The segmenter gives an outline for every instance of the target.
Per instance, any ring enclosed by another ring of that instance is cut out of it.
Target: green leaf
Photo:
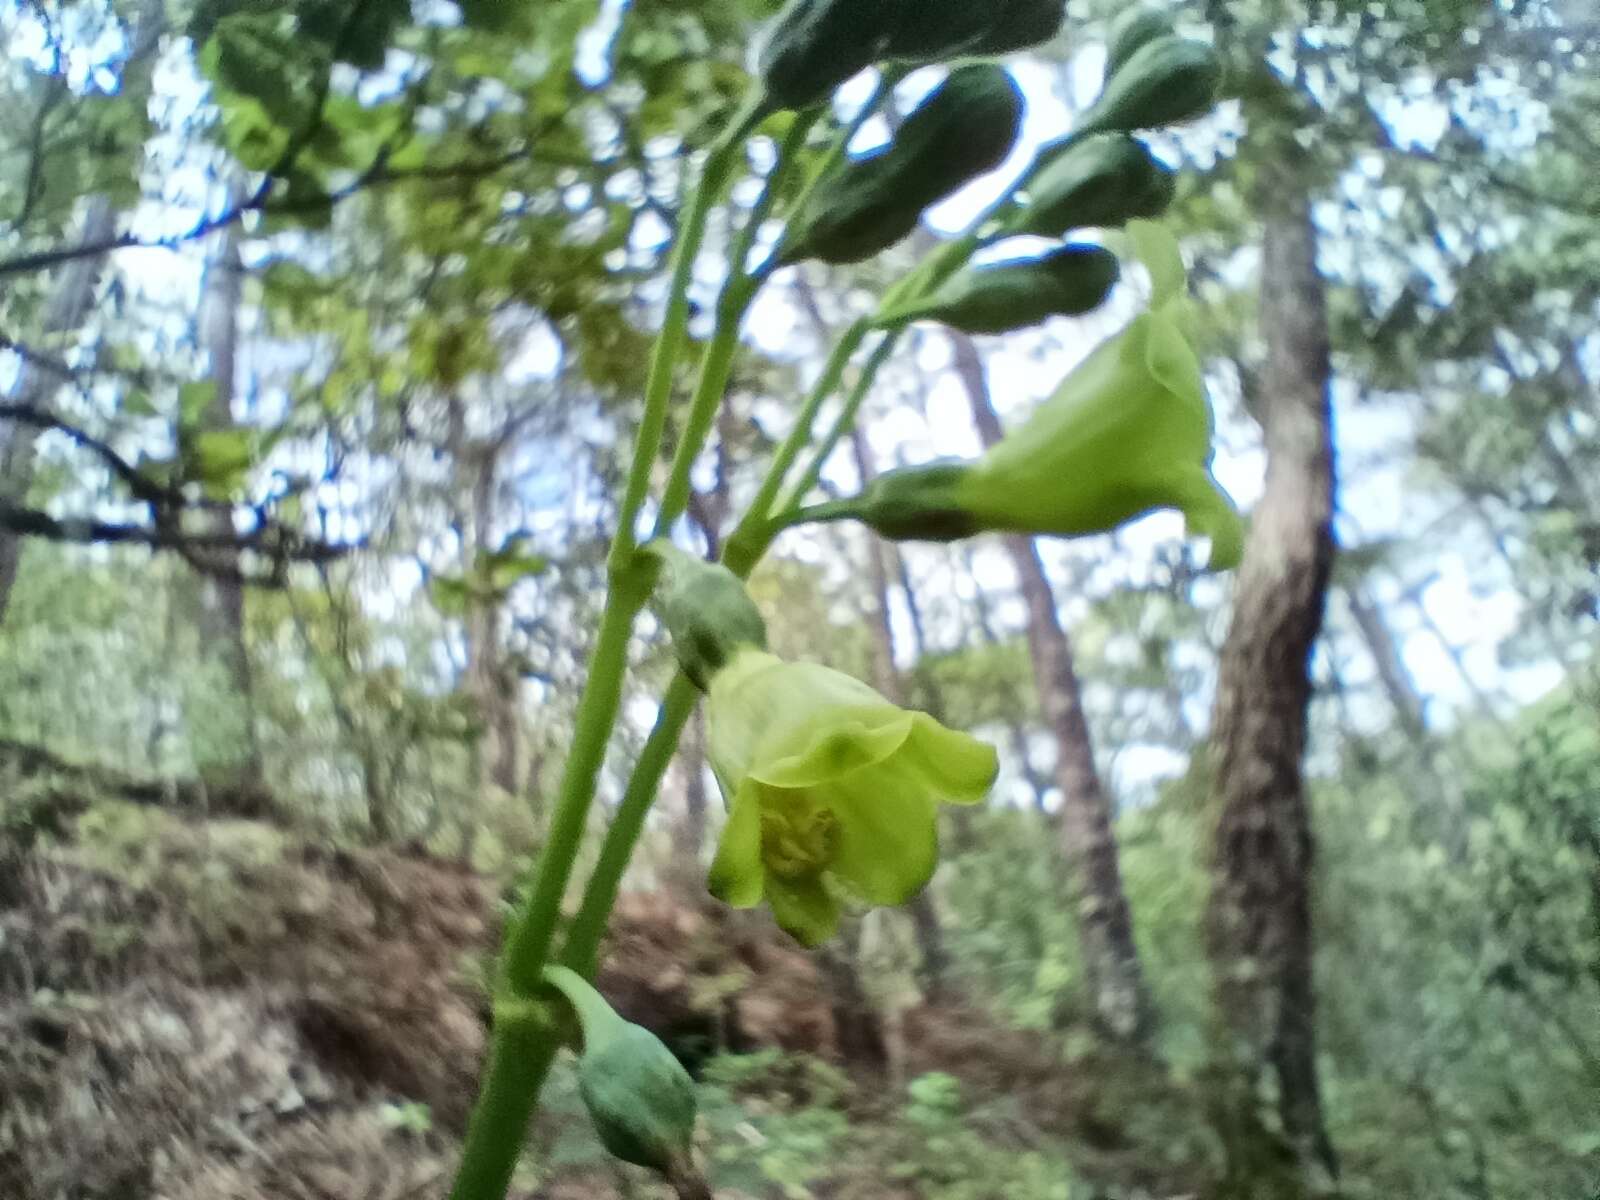
[[[216,385],[213,381],[201,380],[182,384],[179,390],[179,428],[182,433],[196,429],[215,400],[216,392]]]
[[[186,460],[186,475],[200,483],[209,494],[218,497],[226,497],[237,492],[250,468],[257,459],[254,430],[241,428],[201,432],[195,437]]]

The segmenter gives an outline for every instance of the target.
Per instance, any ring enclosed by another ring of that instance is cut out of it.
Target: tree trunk
[[[706,738],[704,709],[697,705],[686,725],[676,760],[683,779],[684,810],[672,827],[674,862],[680,873],[697,888],[701,888],[701,862],[707,830],[708,798],[705,782]]]
[[[1429,737],[1423,699],[1404,663],[1394,636],[1377,605],[1360,583],[1351,583],[1344,588],[1345,597],[1353,618],[1373,660],[1379,680],[1407,737],[1417,744]]]
[[[905,682],[895,663],[894,638],[890,602],[890,569],[887,561],[894,549],[873,535],[867,538],[867,553],[874,600],[874,614],[870,624],[874,649],[874,682],[879,691],[893,702],[904,705],[906,701]],[[939,915],[932,894],[925,889],[908,904],[919,952],[920,966],[918,982],[925,996],[931,1000],[942,998],[946,989],[948,961]],[[865,432],[858,424],[851,431],[851,445],[862,488],[866,487],[877,474]]]
[[[69,260],[58,270],[41,331],[47,337],[77,332],[87,318],[107,256],[100,254]],[[33,426],[0,422],[0,501],[24,505],[35,475],[35,445],[39,432]],[[123,71],[123,91],[137,98],[148,87],[149,71],[165,27],[164,0],[144,0],[130,34],[131,50]],[[45,368],[24,359],[11,397],[16,404],[41,407],[62,381]],[[0,528],[0,625],[4,622],[19,569],[23,536]],[[79,234],[80,246],[107,241],[114,232],[116,211],[107,197],[93,197],[85,208]]]
[[[204,427],[215,432],[237,428],[234,404],[237,383],[239,324],[243,293],[243,267],[239,254],[240,231],[236,223],[219,236],[217,257],[209,264],[202,292],[203,339],[209,355],[209,369],[214,392]],[[245,588],[238,578],[219,576],[199,579],[200,610],[207,633],[227,671],[237,697],[244,736],[243,753],[234,767],[242,787],[259,787],[263,772],[257,727],[253,677],[245,633]],[[235,182],[227,191],[229,208],[245,202],[245,189]],[[220,532],[231,528],[231,517],[224,513],[217,519]]]
[[[1061,850],[1068,867],[1089,1006],[1096,1023],[1118,1040],[1139,1041],[1148,1033],[1152,1012],[1133,936],[1131,914],[1122,884],[1110,802],[1098,773],[1076,675],[1070,638],[1060,622],[1049,581],[1031,538],[1009,534],[1003,538],[1028,609],[1028,636],[1040,709],[1058,745],[1056,776],[1062,795],[1060,817]],[[980,354],[969,336],[950,333],[955,369],[967,392],[979,436],[987,447],[999,441],[1003,433],[990,399]]]
[[[104,255],[71,260],[60,268],[41,329],[47,340],[76,331],[87,317],[104,263]],[[30,425],[7,422],[0,425],[0,500],[24,505],[35,474],[35,445],[39,431]],[[12,398],[16,404],[39,408],[63,381],[46,368],[23,359]],[[0,528],[0,623],[4,620],[19,569],[23,536]],[[115,211],[108,200],[98,197],[90,200],[84,214],[79,239],[83,245],[106,240],[114,230]]]
[[[1279,159],[1264,181],[1260,319],[1268,354],[1261,392],[1268,473],[1237,579],[1232,623],[1221,658],[1213,733],[1213,882],[1207,918],[1207,939],[1223,1030],[1220,1066],[1231,1087],[1229,1121],[1239,1136],[1229,1139],[1230,1196],[1283,1195],[1284,1177],[1262,1180],[1261,1157],[1270,1125],[1254,1113],[1268,1069],[1277,1077],[1277,1114],[1297,1167],[1294,1183],[1302,1191],[1337,1173],[1333,1151],[1324,1128],[1316,1069],[1311,893],[1313,839],[1302,770],[1311,692],[1310,657],[1323,620],[1333,555],[1334,474],[1329,387],[1331,369],[1323,281],[1318,271],[1309,197],[1290,163]]]

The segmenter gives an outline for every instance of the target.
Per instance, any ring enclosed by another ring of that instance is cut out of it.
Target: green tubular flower
[[[1150,307],[1074,369],[1031,418],[974,462],[937,462],[883,473],[861,497],[824,507],[829,518],[854,516],[892,538],[947,540],[989,530],[1075,536],[1107,531],[1154,510],[1176,509],[1184,513],[1190,533],[1211,538],[1211,569],[1231,569],[1242,556],[1243,526],[1237,511],[1210,474],[1212,419],[1198,361],[1182,329],[1184,272],[1174,239],[1159,225],[1132,221],[1125,236],[1151,273],[1154,291]]]
[[[709,876],[711,893],[735,907],[752,907],[766,898],[779,925],[809,947],[825,941],[837,929],[843,897],[878,905],[902,905],[924,888],[937,863],[936,813],[939,803],[972,804],[986,797],[997,772],[995,749],[965,734],[945,728],[927,714],[902,709],[854,678],[817,664],[787,661],[748,647],[712,678],[707,702],[708,756],[731,808]]]

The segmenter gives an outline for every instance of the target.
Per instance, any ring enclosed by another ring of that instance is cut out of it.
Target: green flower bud
[[[1066,10],[1061,0],[917,0],[905,5],[887,44],[887,56],[903,61],[932,62],[961,56],[1000,55],[1041,43],[1055,36],[1062,24]]]
[[[791,0],[769,25],[757,53],[756,72],[763,82],[768,109],[803,109],[827,99],[837,87],[879,58],[897,19],[902,0]]]
[[[970,463],[948,459],[885,471],[878,475],[860,495],[838,507],[839,514],[863,521],[883,536],[894,540],[955,541],[983,532],[983,526],[962,505],[960,486],[971,469]]]
[[[670,1179],[696,1178],[692,1157],[692,1140],[696,1118],[696,1098],[693,1081],[679,1061],[655,1035],[643,1027],[623,1020],[586,980],[564,967],[547,967],[543,978],[569,1002],[582,1029],[583,1049],[578,1062],[579,1092],[601,1141],[609,1153],[623,1161],[653,1169]]]
[[[1072,229],[1092,227],[1119,227],[1131,219],[1157,217],[1169,206],[1174,192],[1175,174],[1156,161],[1142,144],[1125,134],[1110,132],[1075,141],[1050,162],[1029,186],[1027,203],[1009,225],[1014,233],[1058,237]]]
[[[1142,44],[1107,82],[1101,95],[1081,119],[1074,133],[1078,138],[1092,132],[1149,129],[1179,123],[1205,115],[1215,104],[1221,80],[1221,63],[1210,45],[1169,35]]]
[[[1067,245],[1035,258],[999,262],[961,270],[930,296],[885,314],[877,324],[890,325],[920,319],[935,320],[969,333],[998,334],[1032,326],[1055,315],[1081,315],[1101,305],[1121,274],[1116,256],[1099,246]]]
[[[1158,226],[1136,221],[1127,237],[1151,273],[1154,293],[1150,309],[1092,352],[1024,424],[972,462],[938,463],[884,473],[859,497],[819,507],[819,519],[858,518],[889,538],[943,541],[985,530],[1076,536],[1108,531],[1154,510],[1181,510],[1191,532],[1211,539],[1211,569],[1230,569],[1242,556],[1243,526],[1235,508],[1210,475],[1212,421],[1199,363],[1181,328],[1183,269],[1174,240]]]
[[[954,70],[905,120],[889,144],[846,165],[836,177],[826,181],[794,223],[794,234],[782,252],[782,262],[791,263],[811,258],[830,263],[858,262],[894,244],[911,232],[923,210],[999,164],[1009,152],[1020,129],[1023,104],[1020,88],[1002,67],[985,62]]]
[[[766,625],[741,580],[722,564],[707,561],[686,553],[666,540],[656,540],[640,551],[660,562],[661,574],[652,596],[652,607],[671,637],[675,655],[688,677],[702,690],[740,647],[751,646],[761,649],[766,647]]]
[[[1107,40],[1107,56],[1104,68],[1104,78],[1108,80],[1143,46],[1160,38],[1174,36],[1174,28],[1164,13],[1148,8],[1130,7],[1123,10],[1112,23]]]
[[[808,947],[825,941],[838,928],[842,895],[878,905],[903,905],[922,889],[934,871],[938,855],[936,814],[939,803],[975,804],[988,793],[998,769],[994,748],[943,726],[926,714],[904,710],[853,678],[817,664],[787,661],[747,648],[713,679],[707,702],[707,754],[731,808],[707,882],[713,895],[739,908],[768,901],[778,924]]]

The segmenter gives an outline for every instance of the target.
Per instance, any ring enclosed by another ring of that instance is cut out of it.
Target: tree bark
[[[1097,769],[1076,675],[1070,637],[1060,622],[1051,587],[1033,540],[1009,534],[1003,538],[1028,609],[1028,636],[1040,709],[1057,743],[1056,780],[1062,794],[1059,827],[1061,850],[1067,864],[1090,1009],[1096,1023],[1110,1036],[1125,1041],[1141,1041],[1149,1031],[1152,1011],[1134,939],[1131,914],[1122,883],[1110,801]],[[987,447],[999,441],[1003,432],[989,395],[981,357],[971,338],[953,331],[950,335],[956,371],[966,391],[980,438]]]
[[[1264,1182],[1259,1164],[1269,1122],[1251,1119],[1268,1070],[1277,1078],[1277,1114],[1296,1165],[1295,1186],[1316,1189],[1336,1175],[1336,1160],[1324,1127],[1316,1068],[1311,886],[1313,838],[1302,771],[1311,687],[1310,658],[1323,621],[1333,556],[1334,471],[1329,390],[1331,370],[1324,283],[1318,271],[1310,199],[1290,157],[1267,160],[1260,200],[1264,221],[1259,314],[1267,355],[1261,395],[1268,472],[1237,580],[1232,622],[1221,658],[1213,732],[1212,890],[1207,916],[1207,940],[1222,1027],[1221,1068],[1234,1085],[1232,1127],[1252,1123],[1247,1136],[1229,1140],[1229,1167],[1238,1196],[1282,1195],[1283,1178]]]

